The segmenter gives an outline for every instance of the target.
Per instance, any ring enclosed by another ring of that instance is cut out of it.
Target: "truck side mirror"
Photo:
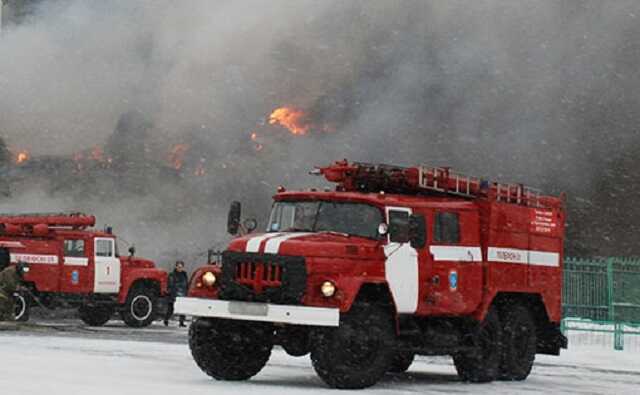
[[[238,234],[239,229],[240,225],[241,211],[241,203],[237,201],[232,201],[228,214],[227,228],[227,232],[232,235]]]
[[[246,219],[243,223],[244,231],[245,229],[246,233],[250,233],[256,229],[257,227],[257,223],[256,219],[250,218],[251,219]]]
[[[410,244],[412,248],[423,248],[426,244],[426,232],[425,217],[422,215],[411,215],[409,218],[409,234]]]
[[[134,245],[133,245],[129,247],[128,251],[130,255],[130,256],[134,256],[136,252],[136,249]]]
[[[386,236],[388,234],[389,228],[388,224],[384,222],[383,222],[378,225],[378,235],[382,237]]]

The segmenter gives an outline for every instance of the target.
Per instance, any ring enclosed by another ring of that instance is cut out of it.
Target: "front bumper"
[[[335,327],[339,326],[340,311],[336,308],[328,308],[286,305],[207,299],[188,297],[178,297],[175,303],[174,314],[187,315],[198,317],[206,317],[279,323],[316,326]]]

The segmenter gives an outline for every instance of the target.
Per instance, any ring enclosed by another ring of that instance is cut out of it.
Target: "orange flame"
[[[175,144],[171,149],[168,156],[168,160],[170,164],[174,169],[179,170],[183,167],[184,163],[184,158],[190,147],[188,144]]]
[[[29,151],[25,150],[21,150],[16,154],[16,158],[15,160],[16,164],[21,164],[29,160],[30,159],[30,155]]]
[[[269,117],[269,124],[274,125],[279,125],[289,130],[293,135],[304,135],[309,131],[310,127],[305,113],[301,110],[291,107],[280,107],[273,111]]]
[[[96,164],[98,164],[104,168],[109,168],[113,161],[110,156],[106,156],[103,149],[99,146],[94,146],[93,148],[81,151],[75,152],[72,157],[75,164],[76,170],[80,172],[87,170],[91,168]],[[91,164],[92,161],[94,164]]]
[[[101,147],[97,146],[96,146],[92,148],[91,153],[91,159],[96,160],[94,161],[103,162],[104,160],[104,152]]]

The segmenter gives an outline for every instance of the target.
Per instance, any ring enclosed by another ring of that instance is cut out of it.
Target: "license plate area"
[[[233,302],[229,302],[228,309],[230,314],[238,315],[261,316],[268,316],[268,305],[266,304],[257,303],[235,302],[231,301]]]

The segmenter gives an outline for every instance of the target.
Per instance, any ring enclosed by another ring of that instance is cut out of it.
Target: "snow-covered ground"
[[[167,328],[157,325],[135,333],[135,341],[129,340],[133,332],[114,323],[113,326],[86,333],[76,329],[48,329],[13,332],[0,332],[0,394],[23,395],[90,395],[233,394],[243,393],[250,394],[313,394],[344,393],[327,389],[314,373],[308,358],[291,358],[279,349],[275,350],[268,365],[259,375],[246,382],[218,382],[207,377],[193,364],[185,339],[185,329]],[[389,376],[375,387],[354,393],[363,394],[469,393],[487,394],[566,393],[597,394],[637,394],[640,389],[640,344],[632,340],[625,351],[613,351],[611,344],[599,335],[571,335],[572,347],[560,357],[538,356],[534,369],[529,379],[523,382],[498,382],[487,384],[468,384],[459,382],[449,358],[419,358],[412,366],[408,374]],[[156,341],[139,341],[146,336]]]

